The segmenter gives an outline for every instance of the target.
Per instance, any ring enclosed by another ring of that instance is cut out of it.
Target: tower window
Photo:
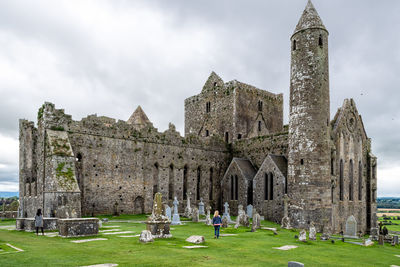
[[[211,109],[211,103],[210,102],[206,102],[206,113],[210,113]]]
[[[359,162],[359,168],[358,172],[359,176],[358,187],[358,200],[361,201],[362,199],[362,165],[360,160]]]
[[[261,112],[263,108],[263,103],[260,99],[258,102],[258,111],[260,111]]]
[[[231,189],[230,187],[231,191],[230,194],[231,192],[231,200],[234,200],[234,178],[232,174],[231,177]]]
[[[265,173],[264,180],[264,200],[268,200],[268,190],[269,192],[268,187],[268,175],[269,174]]]
[[[227,131],[225,134],[225,142],[228,143],[229,141],[229,134]]]
[[[270,173],[270,188],[269,186],[270,192],[269,199],[272,200],[273,200],[273,188],[274,184],[273,179],[273,173]]]
[[[210,136],[209,135],[209,130],[206,130],[205,133],[206,137]]]
[[[217,82],[214,82],[213,87],[215,88],[217,86]]]
[[[239,141],[242,137],[241,133],[240,135],[239,133],[237,138]]]
[[[349,171],[349,200],[352,201],[353,201],[354,197],[354,189],[353,182],[354,184],[353,177],[353,160],[350,160]]]
[[[320,35],[319,38],[319,46],[322,47],[323,47],[323,42],[322,35]]]
[[[295,51],[297,48],[296,40],[293,40],[292,50]]]
[[[344,184],[343,177],[343,160],[340,160],[340,164],[339,177],[339,196],[340,200],[343,200],[344,196],[343,188]]]
[[[261,121],[258,121],[258,131],[261,131]]]
[[[300,161],[301,165],[304,165],[304,159],[301,159]]]

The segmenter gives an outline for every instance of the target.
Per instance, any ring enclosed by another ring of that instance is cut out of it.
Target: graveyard
[[[121,266],[139,265],[144,266],[188,266],[215,266],[219,265],[234,266],[287,266],[289,261],[297,261],[309,266],[383,266],[400,265],[400,245],[393,246],[387,243],[380,246],[376,240],[372,246],[362,246],[363,239],[347,239],[343,242],[340,235],[333,235],[330,240],[324,241],[320,240],[320,233],[314,241],[309,240],[309,231],[307,231],[307,242],[298,241],[299,231],[295,230],[280,229],[280,225],[265,220],[261,220],[261,228],[251,233],[251,226],[247,227],[241,226],[235,228],[236,217],[231,217],[233,222],[226,228],[221,228],[221,235],[220,239],[214,239],[213,227],[205,224],[205,215],[199,215],[199,222],[194,222],[189,218],[180,217],[181,225],[171,225],[170,231],[172,238],[156,238],[153,242],[145,243],[139,242],[139,234],[146,229],[146,221],[150,215],[121,215],[119,216],[101,216],[97,217],[102,223],[97,236],[85,237],[61,238],[56,231],[46,231],[44,236],[35,233],[15,230],[15,220],[9,219],[0,222],[0,266],[83,266],[107,263],[117,264]],[[183,247],[193,245],[185,240],[192,235],[204,236],[206,242],[199,244],[205,247],[189,249]],[[276,234],[272,231],[264,228],[276,228]],[[400,220],[392,220],[392,222],[400,224]]]

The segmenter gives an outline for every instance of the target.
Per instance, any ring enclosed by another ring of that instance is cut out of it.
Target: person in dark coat
[[[41,228],[42,235],[44,235],[43,224],[43,216],[41,210],[42,209],[38,209],[36,214],[35,219],[36,234],[38,235],[39,228]]]
[[[214,216],[212,222],[215,231],[214,232],[214,238],[217,238],[218,240],[219,236],[220,228],[222,224],[222,220],[219,214],[218,210],[216,210],[214,214]]]

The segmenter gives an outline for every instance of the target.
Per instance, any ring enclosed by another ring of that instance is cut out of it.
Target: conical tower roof
[[[305,29],[316,28],[322,29],[327,31],[313,4],[312,4],[311,0],[308,0],[308,2],[304,11],[295,29],[294,34]]]
[[[130,117],[127,122],[128,124],[137,125],[142,125],[151,124],[151,123],[147,116],[142,109],[140,105],[137,108]]]

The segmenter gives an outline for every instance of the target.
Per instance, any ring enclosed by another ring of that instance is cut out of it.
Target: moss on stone
[[[59,162],[56,169],[56,177],[60,186],[68,190],[70,190],[74,189],[75,180],[74,175],[74,174],[71,167],[67,167],[64,171],[66,164],[65,162]]]

